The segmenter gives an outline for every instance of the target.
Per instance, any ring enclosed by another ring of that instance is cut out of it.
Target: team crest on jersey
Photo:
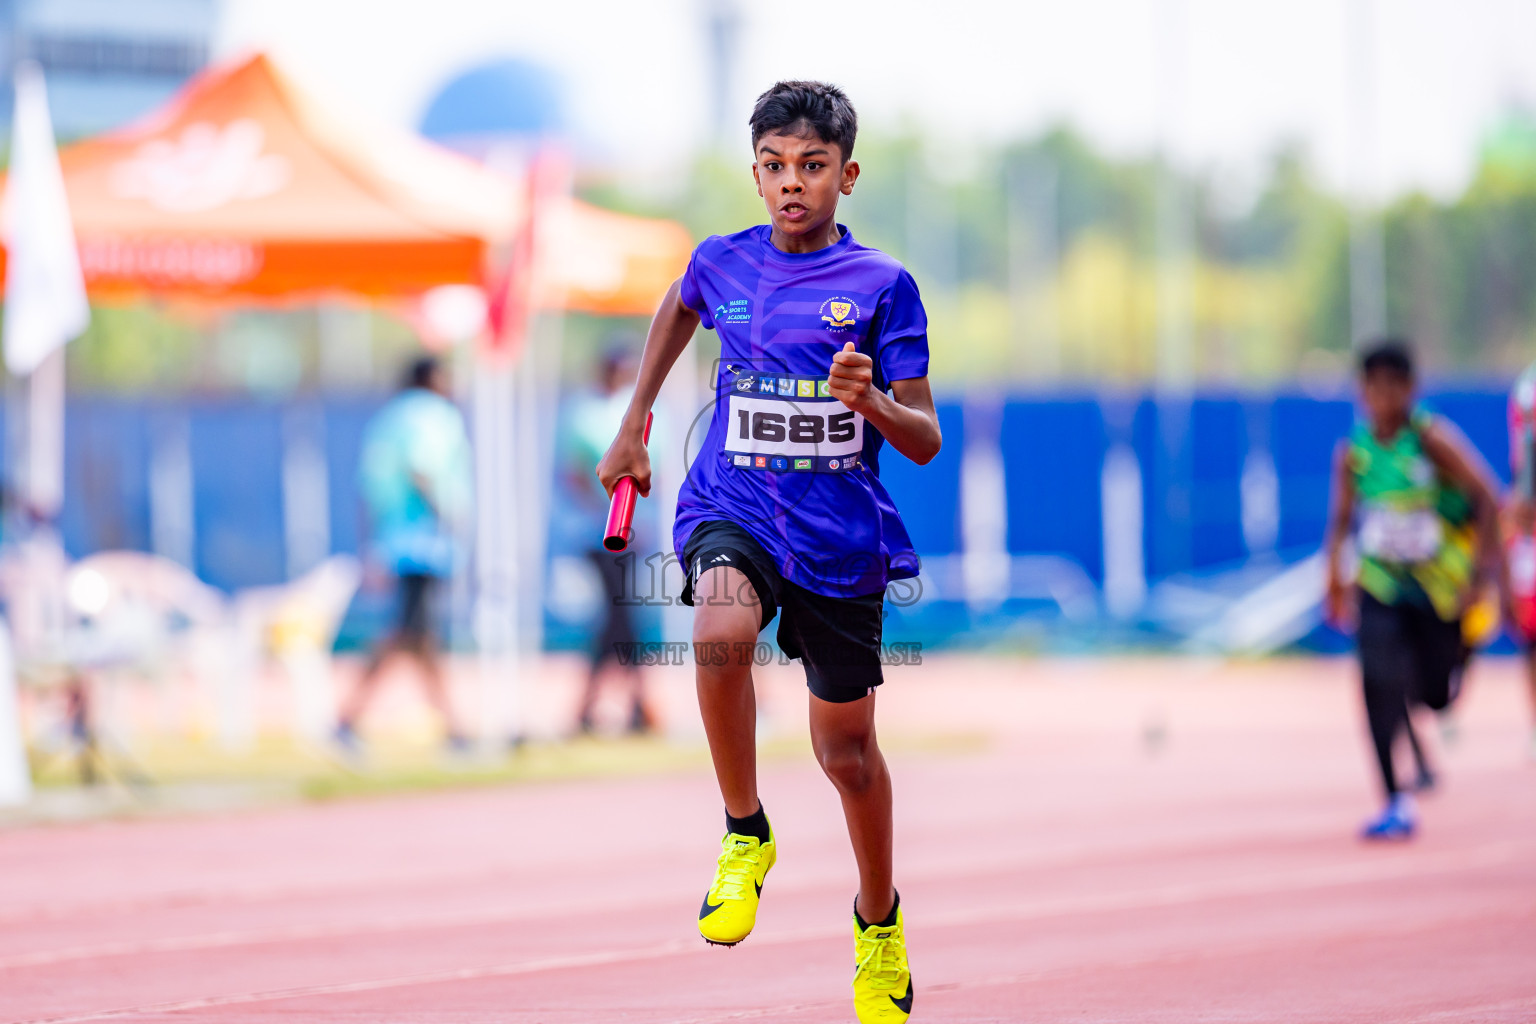
[[[824,301],[820,311],[821,318],[827,325],[829,330],[836,332],[844,331],[857,322],[861,312],[857,304],[850,298],[843,296],[837,296]]]

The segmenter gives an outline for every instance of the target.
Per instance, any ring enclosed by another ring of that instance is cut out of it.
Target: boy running
[[[1358,645],[1367,717],[1387,805],[1361,832],[1365,839],[1407,839],[1413,834],[1417,822],[1411,797],[1400,790],[1394,771],[1392,745],[1407,723],[1411,703],[1443,711],[1455,697],[1465,656],[1461,619],[1478,592],[1479,565],[1490,576],[1502,566],[1497,534],[1497,502],[1492,479],[1481,459],[1452,424],[1416,406],[1412,360],[1406,345],[1391,340],[1375,344],[1361,357],[1361,390],[1366,416],[1338,451],[1328,549],[1327,613],[1338,626],[1346,622],[1348,593],[1342,566],[1343,543],[1354,527],[1359,558]]]
[[[893,258],[858,243],[835,218],[839,196],[852,193],[861,169],[852,159],[857,115],[842,90],[817,82],[779,82],[758,98],[750,120],[757,188],[771,223],[702,242],[660,306],[647,337],[634,397],[619,434],[597,469],[608,493],[627,474],[648,494],[651,468],[642,439],[645,418],[667,374],[701,323],[720,337],[713,420],[678,497],[674,542],[686,572],[683,602],[695,606],[696,691],[726,812],[726,835],[699,916],[699,933],[712,944],[735,945],[752,931],[764,880],[776,859],[776,842],[757,790],[752,651],[760,631],[777,615],[779,647],[803,663],[808,683],[812,748],[841,799],[860,877],[854,910],[856,1014],[864,1023],[907,1021],[913,997],[898,896],[892,881],[892,784],[874,733],[875,688],[883,682],[880,655],[884,590],[891,580],[914,577],[919,565],[906,531],[878,476],[878,454],[885,441],[918,464],[932,460],[942,441],[928,383],[927,319],[913,279]]]

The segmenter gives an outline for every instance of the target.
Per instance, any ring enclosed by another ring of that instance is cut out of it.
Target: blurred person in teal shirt
[[[359,486],[369,517],[372,563],[395,577],[398,591],[394,627],[372,654],[361,679],[342,708],[336,732],[336,740],[349,750],[357,747],[355,727],[374,692],[384,664],[394,655],[403,655],[418,663],[427,697],[442,718],[449,746],[457,750],[468,746],[447,694],[438,649],[436,600],[462,555],[461,538],[470,517],[473,496],[471,454],[464,418],[450,398],[446,372],[436,359],[424,357],[411,364],[400,392],[375,415],[365,429],[359,471]]]

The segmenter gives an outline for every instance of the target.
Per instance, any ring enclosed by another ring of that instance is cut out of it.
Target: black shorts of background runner
[[[602,548],[593,548],[586,553],[598,571],[602,582],[602,603],[599,626],[594,632],[589,653],[590,664],[595,667],[610,659],[618,659],[621,651],[634,646],[638,639],[634,604],[622,601],[626,592],[625,567],[618,559],[633,556],[619,555]]]
[[[1362,591],[1357,643],[1361,665],[1365,709],[1385,792],[1389,798],[1399,791],[1393,765],[1392,744],[1406,723],[1409,707],[1418,703],[1437,711],[1444,709],[1456,698],[1468,653],[1459,621],[1445,622],[1430,608],[1410,603],[1386,604]]]
[[[398,596],[396,636],[400,642],[413,646],[418,646],[435,638],[435,596],[440,582],[439,578],[428,574],[404,573],[398,577]]]
[[[768,551],[738,523],[714,519],[697,525],[682,553],[685,576],[682,603],[689,605],[712,601],[757,600],[761,608],[760,630],[779,614],[778,645],[787,657],[801,659],[810,691],[821,700],[842,704],[866,697],[884,681],[880,653],[885,592],[847,598],[820,595],[783,578]],[[696,594],[694,588],[702,574],[717,565],[729,565],[744,573],[754,594]]]

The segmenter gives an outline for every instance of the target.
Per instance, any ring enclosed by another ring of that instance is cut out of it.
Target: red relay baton
[[[626,549],[632,536],[632,522],[638,495],[637,486],[634,477],[626,476],[619,479],[614,490],[604,532],[603,546],[608,551],[621,552]],[[653,414],[648,413],[643,436],[643,443],[648,443]]]

